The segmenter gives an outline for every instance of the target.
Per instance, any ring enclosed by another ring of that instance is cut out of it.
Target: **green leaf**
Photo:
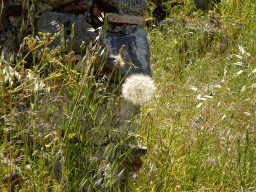
[[[67,136],[70,138],[72,138],[77,134],[75,133],[71,133]]]
[[[3,175],[6,174],[10,173],[11,171],[11,167],[7,166],[8,167],[5,167],[2,173]]]

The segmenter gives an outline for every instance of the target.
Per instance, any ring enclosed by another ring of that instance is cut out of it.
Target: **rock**
[[[131,153],[130,156],[134,158],[137,157],[141,157],[146,155],[147,153],[147,148],[145,146],[137,145],[131,149]]]
[[[142,166],[143,162],[142,162],[141,158],[137,157],[133,158],[129,158],[125,159],[125,165],[129,167],[128,170],[131,171],[139,171]]]
[[[204,0],[194,0],[194,3],[195,7],[199,8],[203,8],[204,4]]]
[[[164,26],[169,26],[175,23],[176,22],[178,21],[176,20],[172,18],[173,19],[168,19],[162,20],[159,24],[162,29]]]
[[[198,24],[188,21],[190,20],[185,20],[185,22],[180,22],[177,20],[172,18],[170,19],[166,19],[161,21],[160,24],[161,29],[163,29],[165,25],[166,26],[170,26],[174,24],[176,24],[175,26],[178,28],[182,27],[189,30],[190,32],[195,33],[203,29],[206,34],[209,35],[214,34],[218,32],[219,32],[220,28],[221,28],[220,24],[219,19],[214,16],[212,16],[209,21],[208,23],[204,23]]]
[[[122,156],[115,156],[120,153],[118,149],[119,149],[117,145],[113,145],[111,142],[107,147],[100,147],[100,149],[97,155],[97,157],[93,157],[89,159],[89,162],[95,161],[98,164],[100,164],[100,168],[98,172],[101,172],[101,175],[99,179],[95,180],[95,184],[98,188],[99,187],[105,182],[105,183],[111,181],[114,185],[118,182],[120,182],[120,184],[129,178],[134,182],[135,182],[138,177],[139,173],[140,168],[141,169],[143,162],[140,157],[144,156],[146,151],[147,151],[147,148],[142,146],[136,146],[132,148],[126,143],[126,147],[121,152]],[[109,164],[114,162],[117,158],[120,163],[118,165],[114,164]],[[141,151],[139,152],[144,151],[141,153],[136,153],[135,157],[134,155],[133,155],[135,151]],[[128,150],[132,150],[130,154],[126,154]],[[120,191],[120,186],[117,186],[116,190]],[[110,154],[112,155],[107,155]]]
[[[59,13],[55,12],[44,12],[37,22],[37,31],[39,32],[55,34],[56,33],[60,33],[61,27],[63,24],[64,28],[64,37],[63,44],[65,45],[67,41],[71,42],[71,38],[72,24],[75,23],[74,30],[74,37],[72,41],[72,47],[75,52],[80,52],[81,48],[80,47],[83,41],[84,41],[86,45],[95,40],[96,36],[96,34],[93,29],[91,25],[87,23],[82,15],[78,16],[70,14]],[[58,46],[59,44],[60,39],[58,37],[53,43],[49,45],[50,48]]]
[[[53,7],[57,7],[61,5],[64,5],[69,4],[75,2],[75,0],[60,0],[62,1],[58,0],[44,0],[42,1],[44,2],[48,4]],[[35,0],[34,3],[38,3],[41,2],[42,0]]]
[[[87,4],[82,5],[78,4],[80,5],[74,5],[66,6],[66,11],[75,11],[80,10],[78,11],[83,10],[88,10],[86,11],[90,10],[91,5],[87,5]]]
[[[207,10],[212,7],[215,6],[213,5],[221,2],[221,0],[194,0],[194,4],[196,8],[200,9]]]
[[[220,28],[221,28],[219,19],[214,16],[213,15],[210,19],[209,23],[208,23],[204,26],[204,30],[206,34],[211,35],[209,34],[214,34],[218,32],[219,32]]]
[[[96,128],[93,128],[90,134],[91,134],[91,140],[94,145],[105,145],[112,142],[118,138],[123,138],[128,137],[136,132],[137,128],[137,123],[135,122],[135,118],[139,115],[140,111],[140,106],[136,106],[132,103],[123,99],[122,97],[116,97],[114,103],[112,107],[112,112],[113,113],[109,114],[109,110],[110,106],[109,107],[108,101],[106,104],[102,103],[100,105],[97,109],[97,113],[98,115],[96,118],[96,122],[100,123],[101,121],[101,126]],[[136,144],[136,138],[131,138],[133,145]],[[105,115],[105,117],[103,121],[102,118],[104,115]],[[88,127],[84,127],[84,129],[88,129]]]
[[[129,33],[130,33],[138,27],[137,25],[118,25],[108,24],[108,28],[107,32],[115,33],[122,32],[122,31],[128,34]]]
[[[40,2],[37,4],[37,14],[40,14],[46,11],[50,11],[54,8],[53,7],[48,5],[48,4]]]
[[[142,26],[140,27],[144,27],[145,25],[145,18],[142,16],[134,16],[125,14],[121,15],[122,14],[109,13],[108,16],[108,21],[109,23],[124,24],[136,24]]]
[[[107,46],[108,53],[111,55],[117,55],[122,45],[125,45],[124,52],[124,59],[125,65],[121,66],[121,70],[122,74],[126,74],[129,70],[131,66],[130,62],[136,66],[136,68],[134,68],[134,67],[130,70],[129,75],[136,73],[142,73],[151,76],[150,61],[150,54],[149,45],[145,28],[137,27],[130,32],[126,30],[124,30],[117,32],[106,32],[104,36],[103,42],[103,46]],[[113,69],[115,64],[115,58],[108,57],[108,59],[105,65],[110,68]],[[125,25],[128,29],[131,25]]]
[[[101,0],[104,4],[109,5],[110,5],[117,8],[117,9],[121,9],[121,10],[139,14],[142,15],[147,11],[147,1],[145,0],[136,0],[138,1],[130,0]]]
[[[5,31],[6,30],[14,31],[14,27],[11,22],[13,22],[13,19],[10,20],[10,17],[13,16],[18,17],[22,16],[22,7],[23,6],[14,4],[12,5],[6,5],[3,9],[1,6],[2,11],[0,12],[2,12],[1,17],[1,23],[3,26]]]
[[[4,173],[5,174],[1,174],[1,175],[6,182],[7,178],[17,179],[21,171],[21,169],[17,166],[15,164],[13,159],[8,159],[10,158],[5,157],[3,153],[0,153],[0,173]]]
[[[7,59],[9,55],[9,53],[13,53],[13,52],[17,51],[16,46],[16,39],[10,31],[7,32],[3,31],[1,35],[1,40],[4,40],[1,43],[1,51],[3,51],[4,55],[4,57],[7,61]]]

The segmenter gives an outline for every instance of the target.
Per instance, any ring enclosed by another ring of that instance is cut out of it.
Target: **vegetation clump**
[[[255,191],[255,179],[255,122],[255,58],[256,52],[255,45],[255,5],[253,1],[230,0],[232,1],[223,1],[208,11],[197,10],[193,7],[179,7],[179,11],[171,9],[168,19],[173,19],[172,24],[158,27],[157,23],[148,27],[148,37],[150,44],[152,74],[158,88],[156,92],[155,99],[144,107],[140,117],[141,126],[138,131],[143,137],[143,143],[147,142],[148,152],[138,179],[133,188],[140,191]],[[208,29],[214,22],[217,26],[210,34]]]
[[[147,28],[151,57],[152,76],[156,83],[147,85],[153,90],[157,87],[153,100],[142,107],[142,111],[139,118],[131,117],[131,121],[126,123],[117,121],[117,125],[120,129],[102,131],[101,126],[111,127],[115,119],[113,111],[119,112],[118,106],[124,102],[120,94],[131,92],[120,84],[127,81],[120,75],[119,67],[122,63],[121,58],[116,55],[116,68],[107,75],[103,73],[104,61],[99,58],[98,50],[91,47],[86,50],[87,56],[83,57],[83,70],[79,71],[75,70],[78,64],[72,58],[72,49],[67,60],[63,54],[61,46],[51,51],[47,46],[57,37],[41,33],[34,37],[24,38],[24,44],[37,58],[31,68],[26,67],[26,56],[11,55],[7,61],[1,56],[0,68],[0,186],[3,191],[108,191],[226,191],[252,191],[256,190],[255,141],[255,87],[256,73],[255,24],[256,6],[254,1],[231,0],[218,3],[209,11],[197,10],[188,0],[180,7],[167,7],[168,13],[165,19],[172,19],[171,25],[158,26],[158,23]],[[131,163],[131,167],[124,168],[123,163],[130,160],[129,155],[131,151],[123,152],[126,142],[132,143],[135,137],[149,149],[143,160],[143,164],[136,181],[131,179],[124,182],[123,178],[129,173],[124,170],[133,170],[136,163]],[[137,121],[139,125],[136,135],[125,132],[119,133],[123,128],[132,127]],[[148,20],[153,19],[151,8],[148,13]],[[130,99],[138,104],[136,93]],[[137,111],[136,104],[132,111]],[[153,6],[153,1],[148,4]]]

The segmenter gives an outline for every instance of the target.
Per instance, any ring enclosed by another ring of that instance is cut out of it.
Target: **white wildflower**
[[[150,100],[154,95],[156,88],[154,84],[154,82],[152,78],[146,75],[142,74],[135,74],[130,76],[129,76],[124,83],[122,87],[122,94],[126,100],[130,101],[135,104],[142,104]]]

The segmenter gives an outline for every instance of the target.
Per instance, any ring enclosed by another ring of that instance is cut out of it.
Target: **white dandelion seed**
[[[122,56],[118,54],[119,55],[112,55],[111,53],[110,58],[114,58],[115,60],[115,65],[118,67],[122,67],[120,68],[124,67],[125,63],[123,60]]]
[[[152,78],[146,75],[142,74],[135,74],[128,77],[122,86],[122,94],[126,100],[130,101],[135,104],[142,104],[150,100],[154,95],[156,88],[154,84],[154,82]]]

